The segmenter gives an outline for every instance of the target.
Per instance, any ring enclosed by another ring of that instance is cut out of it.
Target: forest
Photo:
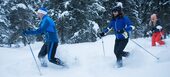
[[[156,13],[161,22],[163,29],[164,30],[166,35],[168,35],[170,30],[170,6],[170,0],[0,0],[0,46],[8,45],[11,46],[12,44],[17,45],[21,44],[22,42],[25,46],[26,44],[26,40],[22,34],[23,30],[33,29],[37,29],[39,27],[39,23],[40,21],[37,17],[35,13],[36,12],[38,8],[42,7],[47,8],[48,12],[48,15],[53,18],[56,24],[56,29],[58,30],[59,38],[61,44],[65,44],[70,43],[68,44],[87,42],[93,42],[97,40],[97,33],[99,32],[108,25],[112,17],[111,14],[112,9],[116,4],[116,2],[122,2],[123,4],[123,8],[124,14],[130,18],[136,28],[132,33],[131,39],[132,38],[137,38],[146,37],[146,32],[150,30],[148,30],[150,26],[148,26],[151,14]],[[39,35],[35,36],[28,36],[28,40],[32,43],[36,42],[37,41],[42,41],[43,36]],[[96,29],[96,26],[98,26],[98,29]],[[111,34],[115,32],[113,32],[108,33]]]

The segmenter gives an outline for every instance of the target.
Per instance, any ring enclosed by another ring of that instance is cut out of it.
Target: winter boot
[[[47,63],[45,59],[46,58],[39,58],[40,62],[42,67],[48,67]]]
[[[58,58],[56,58],[56,64],[61,66],[65,66],[64,62],[63,62]]]
[[[125,57],[129,57],[130,53],[128,52],[123,52],[122,56]]]
[[[123,67],[123,63],[121,59],[120,61],[117,61],[117,68],[119,68]]]

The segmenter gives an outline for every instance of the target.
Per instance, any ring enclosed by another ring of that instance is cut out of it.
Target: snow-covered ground
[[[115,40],[114,36],[110,35],[107,36],[102,39],[104,40],[105,56],[104,56],[102,44],[102,40],[100,39],[96,42],[85,43],[75,44],[70,44],[60,45],[58,48],[56,56],[61,58],[69,67],[70,68],[63,68],[59,66],[49,63],[47,68],[40,67],[41,71],[44,75],[40,76],[30,51],[29,46],[24,47],[20,48],[0,48],[0,77],[170,77],[170,72],[169,74],[170,68],[170,39],[166,39],[166,46],[161,46],[151,47],[150,42],[151,44],[151,40],[150,38],[146,38],[132,39],[136,42],[142,46],[151,53],[156,56],[160,58],[160,60],[157,60],[138,46],[131,41],[129,39],[129,42],[125,50],[131,52],[131,56],[128,57],[130,58],[124,58],[124,67],[120,68],[115,68],[115,63],[116,59],[114,53],[113,54],[114,40]],[[43,43],[36,43],[31,45],[34,53],[37,59],[37,55]]]

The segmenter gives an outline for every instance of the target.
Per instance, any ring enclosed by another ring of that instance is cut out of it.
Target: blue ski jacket
[[[128,17],[127,16],[119,17],[119,16],[111,20],[109,24],[103,31],[104,33],[108,33],[111,29],[114,31],[116,38],[117,39],[125,39],[129,38],[129,33],[132,29],[132,23]],[[127,32],[127,37],[125,37],[124,32]]]
[[[48,42],[46,43],[51,42],[57,42],[58,44],[58,31],[56,29],[54,21],[47,15],[44,15],[39,25],[39,28],[35,30],[30,31],[26,31],[25,34],[33,34],[31,35],[36,34],[45,34],[45,42]]]

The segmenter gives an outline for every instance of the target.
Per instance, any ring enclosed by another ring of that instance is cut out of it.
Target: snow
[[[21,3],[17,4],[17,5],[12,7],[11,10],[16,10],[17,8],[21,8],[26,9],[27,8],[25,4]]]
[[[98,24],[94,21],[89,20],[89,23],[92,24],[93,24],[93,28],[97,33],[99,29],[100,29]]]
[[[94,7],[99,11],[105,12],[106,11],[105,7],[104,7],[97,3],[93,3],[92,6]]]
[[[67,8],[68,4],[69,6],[71,1],[69,0],[70,1],[66,1],[64,4],[65,8]]]
[[[6,22],[4,20],[0,19],[0,22]],[[1,19],[1,15],[0,17]]]
[[[30,5],[28,5],[28,8],[34,12],[36,15],[36,12],[34,8]]]
[[[10,1],[8,0],[4,0],[3,6],[4,4],[4,6]]]
[[[14,6],[10,9],[13,10],[17,10],[17,8],[18,7]]]
[[[74,39],[73,38],[78,36],[80,32],[81,31],[76,31],[78,32],[75,32],[73,37],[70,39]]]
[[[108,0],[101,0],[105,2],[110,1]]]
[[[0,35],[3,37],[9,37],[7,35],[3,34]]]
[[[162,4],[165,5],[169,3],[170,3],[170,1],[167,1]]]
[[[21,3],[17,4],[17,8],[18,7],[25,9],[27,8],[25,4]]]
[[[66,11],[62,12],[60,15],[60,12],[58,18],[64,17],[65,16],[69,16],[70,12],[69,14],[69,11]]]
[[[129,58],[125,58],[123,59],[124,65],[124,67],[120,68],[114,68],[116,59],[114,53],[113,54],[113,49],[115,37],[112,35],[108,35],[103,38],[104,42],[105,50],[105,57],[103,54],[102,43],[101,39],[95,42],[90,42],[74,44],[69,44],[59,45],[56,55],[56,56],[61,58],[69,67],[70,68],[63,68],[53,64],[49,63],[47,68],[40,67],[41,70],[43,74],[44,75],[40,76],[28,46],[19,48],[0,48],[1,53],[0,56],[0,77],[169,77],[170,75],[169,70],[170,72],[170,50],[169,52],[170,39],[166,39],[165,42],[166,42],[166,46],[161,46],[151,47],[150,42],[151,44],[151,38],[147,38],[131,39],[141,45],[143,47],[151,53],[161,59],[158,61],[153,57],[147,53],[142,49],[131,41],[129,39],[129,42],[125,50],[131,52],[131,54]],[[40,43],[31,44],[34,53],[37,59],[37,57],[39,50],[43,44],[44,43],[38,42]]]

